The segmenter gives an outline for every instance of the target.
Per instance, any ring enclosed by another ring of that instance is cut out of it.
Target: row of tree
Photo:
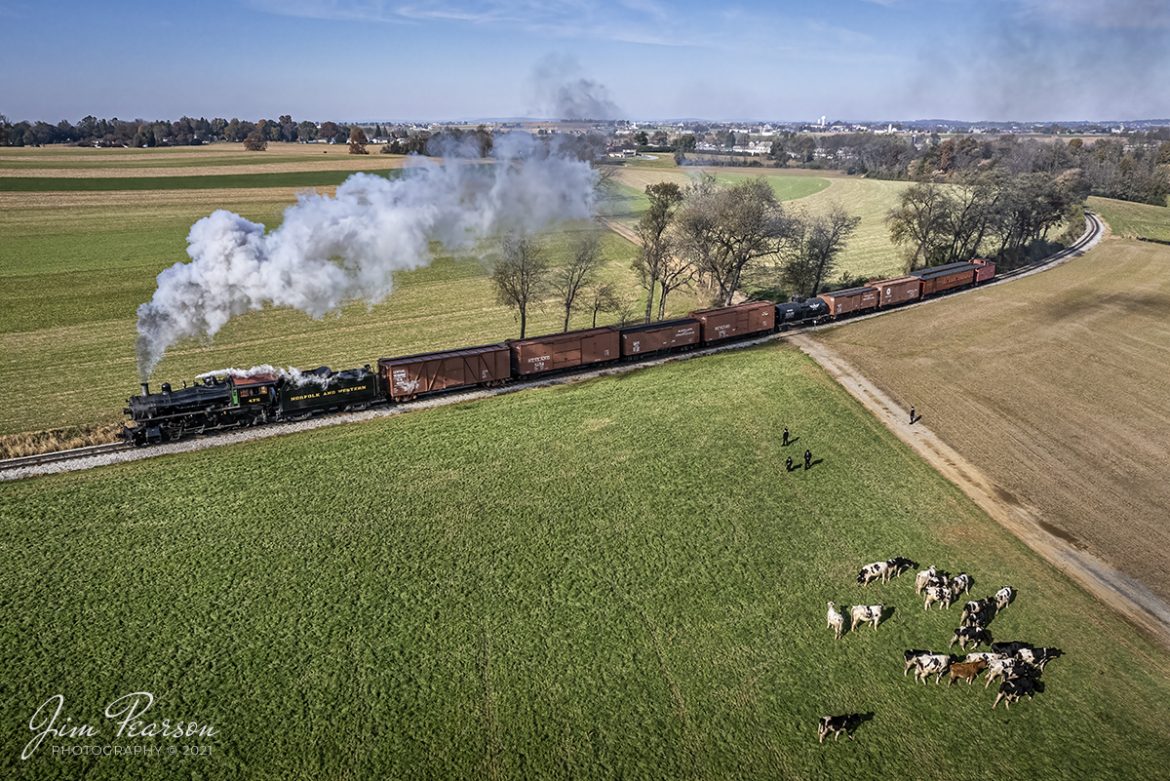
[[[1027,261],[1032,253],[1044,251],[1050,231],[1066,222],[1074,232],[1079,232],[1084,200],[1089,191],[1088,182],[1077,170],[1055,174],[1038,172],[1015,175],[986,175],[963,184],[916,183],[902,193],[898,206],[887,216],[891,239],[904,249],[907,270],[965,260],[985,254],[1010,267]]]
[[[32,146],[50,144],[78,144],[90,146],[117,146],[150,147],[195,145],[219,141],[234,142],[288,142],[324,140],[339,143],[346,142],[353,126],[331,122],[294,121],[290,115],[283,115],[276,119],[262,119],[255,122],[239,119],[182,117],[176,121],[101,119],[89,115],[75,124],[65,120],[55,124],[27,121],[11,122],[0,114],[0,146]]]
[[[705,176],[686,188],[666,181],[645,188],[650,205],[635,228],[640,247],[632,265],[645,294],[641,320],[665,319],[668,299],[673,290],[695,287],[703,298],[716,305],[732,304],[747,283],[780,283],[797,295],[816,295],[834,272],[838,255],[861,220],[836,206],[826,214],[811,215],[785,211],[765,179],[748,180],[725,187],[717,185],[713,177]],[[639,299],[597,279],[604,262],[596,232],[588,232],[572,244],[567,258],[558,265],[551,264],[547,247],[536,237],[513,234],[504,237],[491,277],[500,302],[514,309],[524,338],[530,309],[553,298],[563,315],[563,329],[568,330],[574,312],[588,308],[595,326],[600,312],[617,312],[623,323],[635,319],[634,304]]]
[[[770,156],[778,165],[836,169],[882,178],[945,181],[964,181],[974,175],[997,172],[1005,174],[1054,173],[1079,169],[1093,195],[1164,205],[1170,192],[1170,141],[1153,132],[1116,139],[1099,139],[1094,141],[1022,138],[1015,136],[967,135],[943,140],[936,134],[918,142],[908,136],[858,133],[817,136],[796,133],[779,135],[771,146]]]

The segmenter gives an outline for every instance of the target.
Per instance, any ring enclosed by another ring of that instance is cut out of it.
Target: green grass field
[[[1107,221],[1115,234],[1126,237],[1153,239],[1170,243],[1170,205],[1163,207],[1091,196],[1088,200],[1088,207],[1097,212]]]
[[[322,187],[338,185],[355,172],[351,170],[323,170],[319,171],[181,176],[84,177],[0,177],[0,192],[60,192],[206,190],[234,188],[279,187]],[[398,175],[398,169],[391,171],[370,170],[369,173],[384,175]]]
[[[214,778],[832,778],[1127,779],[1160,777],[1170,736],[1170,671],[1165,656],[1002,531],[793,349],[771,346],[682,362],[636,373],[270,440],[0,486],[0,597],[6,610],[0,653],[0,775],[13,779]],[[974,574],[978,596],[1011,582],[1019,600],[991,625],[997,637],[1059,646],[1067,653],[1046,670],[1046,692],[1005,712],[981,686],[920,686],[902,675],[903,648],[945,648],[960,610],[922,612],[910,575],[862,590],[853,582],[859,565],[895,554]],[[157,714],[212,722],[220,732],[205,759],[138,759],[19,757],[32,711],[51,694],[63,692],[74,720],[103,723],[99,709],[120,693],[154,692]],[[844,604],[886,602],[895,612],[878,631],[863,629],[835,642],[823,622],[828,599]],[[874,712],[852,742],[817,745],[816,718],[849,711]],[[777,433],[784,424],[822,461],[809,472],[784,473]]]

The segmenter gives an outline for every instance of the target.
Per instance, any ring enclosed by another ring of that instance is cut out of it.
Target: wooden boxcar
[[[701,323],[701,338],[704,345],[733,338],[770,332],[774,329],[776,309],[772,302],[760,301],[752,301],[733,306],[694,311],[689,315]]]
[[[696,319],[684,318],[668,321],[662,321],[621,328],[621,357],[628,357],[650,353],[671,351],[699,344],[701,324]]]
[[[459,388],[502,383],[510,379],[510,350],[504,343],[484,346],[390,358],[383,358],[378,361],[378,368],[386,394],[394,401],[408,401],[420,395]]]
[[[994,278],[996,273],[996,264],[990,260],[982,259],[973,259],[972,262],[977,266],[976,270],[975,283],[978,284],[985,282]]]
[[[875,309],[878,304],[878,292],[876,288],[868,286],[862,286],[820,294],[820,298],[826,303],[830,317],[837,318],[849,314],[859,313]]]
[[[883,308],[907,303],[920,299],[921,280],[914,276],[904,276],[899,278],[883,280],[871,283],[878,292],[878,306]]]
[[[921,296],[925,297],[969,286],[975,283],[976,264],[969,262],[958,262],[922,269],[910,273],[921,281]]]
[[[620,357],[620,343],[619,332],[616,328],[605,327],[517,340],[509,340],[507,344],[511,351],[511,367],[515,376],[522,377],[616,360]]]

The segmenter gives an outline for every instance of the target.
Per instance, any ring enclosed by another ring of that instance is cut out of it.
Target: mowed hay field
[[[1161,776],[1170,735],[1170,664],[1165,656],[1005,533],[892,436],[800,352],[776,345],[712,356],[609,378],[230,447],[0,486],[0,597],[6,606],[0,654],[0,776],[37,779],[206,778],[832,778],[1129,779]],[[1020,598],[991,625],[997,637],[1060,646],[1066,653],[1045,671],[1046,691],[1005,711],[982,686],[921,686],[901,674],[903,648],[945,648],[960,609],[923,611],[909,575],[863,589],[854,582],[860,564],[898,554],[975,575],[977,596],[1011,582]],[[73,718],[106,724],[99,709],[120,692],[154,692],[157,713],[215,724],[210,758],[58,758],[46,751],[20,762],[30,713],[52,693],[64,693]],[[880,630],[864,628],[835,642],[823,622],[828,599],[844,604],[885,602],[895,610]],[[852,742],[816,744],[819,715],[872,711]],[[785,423],[821,463],[785,476],[778,432]]]
[[[245,174],[222,186],[227,177],[200,166],[214,158],[209,151],[182,153],[171,150],[117,150],[123,152],[40,150],[22,157],[56,162],[92,154],[104,161],[187,163],[168,172],[186,174],[167,181],[195,189],[134,190],[136,179],[72,179],[78,191],[0,193],[0,383],[9,388],[29,388],[35,378],[36,392],[13,393],[0,412],[0,435],[93,424],[111,424],[120,419],[126,397],[137,390],[134,343],[136,308],[153,294],[156,275],[167,266],[186,259],[186,238],[192,224],[219,207],[273,227],[279,225],[283,209],[295,201],[299,189],[281,184],[290,177],[327,175],[340,181],[347,173],[313,168],[314,156],[297,171]],[[177,382],[209,369],[265,363],[301,366],[358,366],[384,356],[496,341],[519,333],[511,312],[497,303],[487,275],[495,247],[485,247],[483,252],[460,258],[439,257],[429,268],[397,275],[394,295],[373,309],[360,303],[317,322],[294,310],[271,310],[237,318],[209,344],[189,343],[178,346],[156,370],[155,380]],[[627,240],[606,231],[602,246],[609,263],[602,276],[634,294],[638,289],[629,266],[634,250]],[[569,243],[586,225],[568,225],[547,237],[554,262],[567,256]],[[530,334],[560,329],[560,315],[551,304],[532,314]],[[83,188],[93,181],[126,183],[121,191],[87,192]],[[396,163],[376,154],[359,159],[388,171]],[[581,311],[573,325],[589,325],[589,316]],[[156,170],[138,169],[153,178]],[[291,156],[279,152],[272,161]]]
[[[1170,479],[1170,370],[1170,247],[1110,237],[1084,257],[1038,275],[822,333],[826,342],[905,405],[915,404],[928,425],[999,484],[1012,499],[1035,508],[1053,532],[1094,553],[1147,584],[1161,599],[1170,599]]]

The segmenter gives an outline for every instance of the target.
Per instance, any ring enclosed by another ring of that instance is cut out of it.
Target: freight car
[[[825,302],[830,317],[837,319],[846,315],[858,314],[873,310],[878,307],[878,288],[867,286],[862,286],[822,294],[820,298]]]
[[[362,409],[377,403],[405,403],[423,395],[506,383],[513,381],[728,342],[906,303],[994,278],[996,264],[980,260],[922,270],[910,276],[876,282],[798,302],[749,301],[737,305],[694,311],[687,318],[632,326],[592,328],[475,347],[379,359],[376,372],[368,366],[336,372],[324,367],[305,372],[219,372],[175,391],[168,383],[156,394],[144,382],[141,395],[131,397],[125,412],[131,420],[123,435],[139,446],[217,430],[304,418],[317,414]]]
[[[977,264],[969,262],[957,262],[934,267],[930,267],[911,272],[911,275],[917,277],[921,282],[921,288],[920,297],[925,297],[964,288],[975,284]]]

